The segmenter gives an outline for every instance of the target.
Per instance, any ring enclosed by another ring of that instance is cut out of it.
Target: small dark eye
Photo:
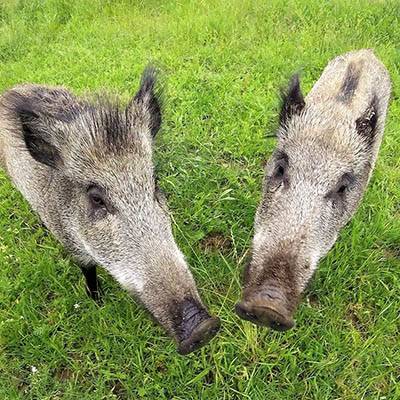
[[[104,202],[102,198],[96,195],[92,195],[91,194],[90,199],[93,205],[95,205],[97,207],[101,207],[105,206]]]
[[[275,160],[276,160],[273,176],[275,179],[280,180],[284,178],[286,174],[286,170],[288,166],[289,159],[287,154],[282,151],[278,151],[275,156]]]
[[[275,177],[279,178],[283,176],[285,173],[285,169],[283,165],[278,165],[275,171]]]
[[[354,183],[356,178],[355,177],[352,173],[347,173],[343,174],[338,184],[336,192],[337,194],[342,195],[349,190],[350,186]]]
[[[273,174],[273,180],[280,182],[283,181],[287,181],[287,161],[282,159],[281,159],[277,161]]]
[[[331,191],[327,193],[326,198],[329,198],[337,202],[346,200],[347,194],[351,189],[356,179],[353,173],[346,173],[342,175],[337,183],[336,187],[332,188],[332,190]]]
[[[106,208],[106,205],[104,200],[100,189],[94,186],[91,186],[87,191],[89,200],[92,207],[97,209],[100,208]]]

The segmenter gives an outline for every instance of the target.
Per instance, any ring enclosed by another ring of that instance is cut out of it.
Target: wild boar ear
[[[376,137],[377,124],[378,116],[378,100],[375,94],[369,105],[362,115],[356,120],[356,130],[363,138],[367,143],[368,147],[372,147]]]
[[[47,121],[45,117],[34,110],[34,104],[24,96],[15,94],[12,99],[13,105],[13,109],[17,116],[20,122],[22,130],[22,136],[27,149],[32,157],[37,161],[50,167],[55,168],[61,165],[61,157],[58,149],[53,142],[54,140],[54,135],[52,135],[49,121]]]
[[[139,90],[128,106],[127,111],[131,109],[136,117],[141,118],[148,124],[152,137],[155,137],[160,128],[162,120],[162,97],[161,90],[157,84],[157,72],[154,66],[147,66],[144,71],[141,78],[141,84]]]
[[[299,78],[299,74],[294,74],[292,77],[286,90],[283,91],[281,95],[282,99],[282,105],[279,118],[280,118],[280,125],[283,126],[288,122],[293,115],[300,114],[304,107],[305,103],[303,95],[301,91]]]

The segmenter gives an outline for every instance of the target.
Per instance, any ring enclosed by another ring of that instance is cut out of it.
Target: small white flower
[[[35,366],[31,366],[31,372],[35,374],[36,372],[37,374],[38,370]]]
[[[77,303],[75,305],[74,303],[74,308],[77,309],[81,306]]]

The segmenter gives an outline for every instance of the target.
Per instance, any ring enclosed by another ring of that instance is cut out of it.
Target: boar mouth
[[[175,332],[178,345],[178,352],[182,355],[188,354],[198,349],[208,343],[217,333],[220,327],[220,320],[216,317],[211,317],[202,305],[193,299],[191,298],[186,298],[179,306],[175,319]]]
[[[235,309],[236,312],[240,318],[250,321],[260,326],[267,326],[274,330],[279,331],[285,331],[293,328],[295,324],[293,318],[278,307],[274,306],[262,305],[251,305],[245,302],[236,304]]]
[[[218,318],[214,317],[209,318],[201,322],[194,328],[189,337],[181,341],[178,346],[178,350],[179,354],[184,355],[188,354],[202,347],[210,341],[216,334],[220,328],[220,322]]]

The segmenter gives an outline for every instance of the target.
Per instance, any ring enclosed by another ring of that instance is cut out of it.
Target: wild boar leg
[[[89,265],[87,266],[81,266],[81,269],[84,276],[85,277],[87,294],[94,300],[97,302],[100,300],[101,296],[101,290],[99,282],[97,276],[97,272],[96,265]]]

